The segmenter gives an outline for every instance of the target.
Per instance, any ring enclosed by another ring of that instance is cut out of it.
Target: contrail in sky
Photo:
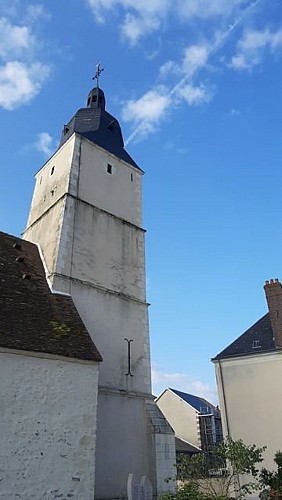
[[[222,45],[226,42],[230,35],[241,23],[244,19],[257,5],[264,0],[254,0],[251,4],[247,6],[245,10],[235,20],[221,35],[210,48],[207,54],[207,62],[210,57],[219,50]],[[170,91],[167,96],[169,98],[173,96],[183,85],[193,77],[199,68],[197,68],[186,74]],[[147,120],[142,120],[135,129],[125,142],[125,147],[136,137],[146,121]]]

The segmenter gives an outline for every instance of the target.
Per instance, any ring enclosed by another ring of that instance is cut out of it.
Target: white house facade
[[[269,312],[253,325],[237,339],[213,359],[216,375],[222,417],[224,436],[230,436],[233,440],[241,439],[248,445],[254,444],[259,447],[268,446],[263,455],[264,459],[262,466],[271,470],[275,469],[273,458],[276,451],[282,449],[282,441],[280,430],[282,403],[281,381],[282,375],[282,286],[278,279],[267,281],[264,287],[268,304]]]

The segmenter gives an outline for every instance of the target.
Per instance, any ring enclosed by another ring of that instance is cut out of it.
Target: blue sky
[[[216,400],[216,391],[211,359],[267,311],[262,284],[268,278],[282,277],[282,226],[281,222],[282,144],[281,122],[282,110],[281,86],[282,74],[282,0],[262,1],[232,0],[80,0],[33,2],[22,0],[0,0],[0,117],[1,137],[0,229],[19,236],[25,225],[33,189],[33,175],[57,146],[63,126],[78,108],[84,106],[98,59],[104,67],[101,82],[107,101],[107,110],[119,119],[128,151],[146,173],[144,180],[144,226],[147,230],[146,247],[148,299],[150,303],[150,321],[154,390],[156,394],[168,386]]]

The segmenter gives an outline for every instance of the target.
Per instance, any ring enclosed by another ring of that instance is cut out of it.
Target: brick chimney
[[[282,286],[277,278],[274,280],[266,281],[264,287],[267,302],[268,306],[272,329],[273,331],[275,344],[276,348],[282,348]]]

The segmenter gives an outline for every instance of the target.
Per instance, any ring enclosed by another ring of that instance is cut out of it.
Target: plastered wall
[[[94,494],[97,396],[98,374],[98,363],[80,363],[54,359],[49,359],[5,352],[0,352],[1,403],[0,408],[0,498],[4,500],[12,499],[31,500],[63,498],[70,498],[84,500],[93,500]]]
[[[225,436],[229,432],[233,439],[242,439],[247,444],[254,444],[260,447],[267,446],[264,456],[263,466],[270,469],[274,468],[273,457],[276,451],[282,449],[282,439],[280,430],[281,424],[282,403],[281,392],[282,368],[282,352],[276,352],[263,355],[249,356],[220,361],[221,367],[216,362],[216,374],[223,420],[223,428]]]
[[[183,439],[196,447],[200,447],[201,443],[200,442],[198,428],[197,412],[192,407],[182,400],[168,389],[157,399],[157,404],[173,429],[175,433],[176,437]]]

